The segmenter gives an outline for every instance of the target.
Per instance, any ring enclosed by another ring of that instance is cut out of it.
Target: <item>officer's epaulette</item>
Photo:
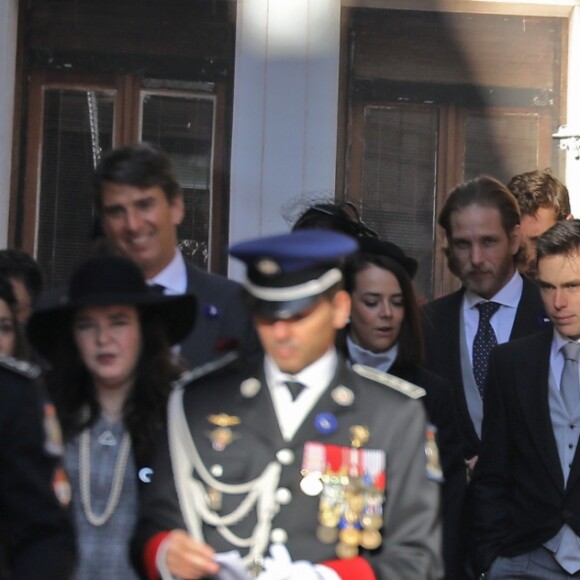
[[[359,375],[389,387],[413,399],[418,399],[426,395],[426,391],[422,388],[410,382],[390,374],[381,371],[374,368],[359,364],[356,364],[351,367]]]
[[[237,359],[240,354],[236,351],[231,351],[218,358],[182,373],[179,378],[172,382],[172,388],[177,389],[185,387],[186,385],[223,368]]]
[[[31,379],[35,379],[39,377],[41,373],[41,369],[38,365],[11,357],[0,355],[0,366],[21,375]]]

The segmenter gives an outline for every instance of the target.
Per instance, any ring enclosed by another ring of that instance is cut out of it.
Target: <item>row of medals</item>
[[[359,547],[369,550],[377,549],[382,544],[382,535],[380,531],[383,525],[383,517],[382,508],[384,500],[384,494],[360,477],[354,477],[343,474],[324,473],[321,478],[323,488],[321,494],[318,519],[319,523],[316,534],[320,542],[327,544],[336,544],[335,550],[338,557],[342,559],[356,557],[359,552]]]

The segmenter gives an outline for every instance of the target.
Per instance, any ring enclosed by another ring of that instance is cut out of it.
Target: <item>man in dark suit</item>
[[[450,194],[439,216],[438,223],[445,230],[449,268],[462,282],[462,289],[427,304],[423,309],[423,326],[426,356],[425,367],[450,381],[455,391],[459,419],[465,441],[465,458],[472,469],[479,450],[483,412],[483,394],[488,356],[492,346],[541,330],[545,322],[542,303],[537,288],[517,272],[515,261],[520,245],[520,216],[516,201],[504,185],[491,177],[481,176],[455,188]]]
[[[54,407],[43,401],[39,386],[34,381],[39,371],[33,365],[0,356],[0,432],[2,439],[0,450],[0,578],[14,580],[43,580],[66,579],[72,577],[76,554],[73,526],[64,504],[70,501],[70,487],[60,464],[63,447]]]
[[[104,155],[93,177],[95,204],[100,216],[102,229],[116,251],[135,261],[143,270],[148,282],[167,294],[194,293],[197,297],[198,311],[193,332],[180,344],[180,353],[192,368],[209,361],[230,349],[239,350],[242,356],[252,360],[260,355],[259,344],[250,320],[242,304],[240,285],[223,277],[206,272],[186,262],[177,246],[177,226],[184,217],[184,198],[169,158],[166,154],[146,142],[113,150]]]
[[[340,259],[356,249],[356,241],[336,232],[308,230],[238,244],[230,252],[247,264],[249,304],[266,356],[257,367],[223,375],[218,372],[197,378],[191,385],[175,390],[169,405],[169,441],[160,446],[152,482],[145,492],[133,547],[134,560],[146,568],[148,578],[164,577],[199,578],[236,570],[226,578],[249,580],[249,573],[265,580],[366,580],[394,578],[416,580],[442,577],[439,485],[429,474],[440,469],[436,444],[426,431],[426,415],[418,399],[425,390],[400,379],[357,364],[350,370],[334,347],[336,329],[344,327],[350,311],[350,298],[341,285]]]
[[[580,455],[577,451],[580,428],[580,373],[578,364],[580,343],[580,220],[561,221],[537,239],[538,281],[547,314],[553,323],[553,328],[497,347],[491,356],[486,392],[481,451],[471,486],[473,497],[473,551],[475,568],[491,579],[523,578],[548,580],[553,579],[580,578]]]

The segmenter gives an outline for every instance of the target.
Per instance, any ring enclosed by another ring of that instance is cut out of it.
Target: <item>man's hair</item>
[[[101,197],[103,186],[107,182],[129,185],[141,189],[147,189],[153,187],[160,187],[164,192],[169,202],[181,194],[181,188],[177,180],[171,160],[167,154],[150,143],[143,142],[138,144],[117,148],[110,151],[103,156],[95,171],[92,182],[95,207],[100,211],[102,207],[102,201]]]
[[[4,249],[0,251],[0,273],[10,279],[18,279],[23,283],[31,298],[32,305],[35,304],[43,289],[43,278],[40,266],[33,257],[24,251],[16,249]]]
[[[580,219],[560,221],[536,239],[536,244],[537,260],[550,256],[561,255],[570,255],[580,250]]]
[[[515,198],[503,184],[494,178],[486,175],[482,175],[476,178],[458,185],[451,191],[439,216],[438,221],[439,225],[445,230],[447,237],[451,237],[451,215],[473,205],[497,209],[500,214],[502,226],[508,236],[520,222],[520,213]]]
[[[571,212],[569,193],[565,185],[554,176],[549,168],[543,171],[530,171],[513,176],[507,186],[515,197],[519,206],[521,215],[534,216],[540,208],[549,208],[554,210],[557,221],[565,220]]]

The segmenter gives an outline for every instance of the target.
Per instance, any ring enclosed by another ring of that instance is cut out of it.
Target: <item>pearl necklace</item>
[[[129,433],[124,433],[120,449],[116,462],[110,491],[104,512],[99,517],[93,512],[91,504],[90,477],[91,470],[90,463],[90,428],[85,428],[80,435],[79,455],[80,469],[80,490],[81,502],[85,516],[90,524],[97,527],[103,526],[110,518],[114,512],[119,502],[121,493],[131,446],[131,437]]]

